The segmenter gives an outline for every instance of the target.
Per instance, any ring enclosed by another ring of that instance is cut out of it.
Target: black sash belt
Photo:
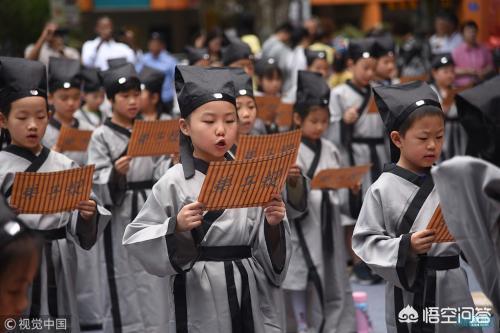
[[[324,302],[324,295],[322,282],[319,274],[315,265],[313,261],[306,241],[303,232],[301,224],[303,220],[307,215],[307,214],[299,218],[294,220],[294,223],[297,234],[299,240],[299,244],[303,253],[304,257],[308,270],[308,278],[312,283],[318,295],[322,309],[322,316],[323,316],[319,331],[320,333],[323,332],[324,327],[325,323]]]
[[[371,172],[371,179],[372,183],[376,181],[382,172],[380,159],[377,152],[377,146],[386,144],[384,138],[352,138],[352,143],[365,144],[369,146],[370,154],[370,159],[372,163]]]
[[[46,230],[33,230],[38,234],[42,236],[44,240],[43,252],[45,257],[46,263],[47,287],[47,298],[49,314],[54,318],[58,317],[58,300],[57,291],[56,274],[52,256],[52,241],[66,238],[66,226],[54,229]],[[32,297],[30,311],[30,317],[35,318],[40,316],[41,306],[41,297],[42,293],[41,280],[41,273],[39,269],[32,285],[32,291],[31,293]]]
[[[152,180],[146,180],[148,181],[132,182],[127,182],[127,190],[132,190],[133,192],[132,198],[131,215],[131,221],[134,220],[138,213],[139,208],[138,205],[138,198],[140,193],[142,197],[145,202],[147,198],[146,191],[152,188],[154,184]]]
[[[254,333],[253,316],[249,283],[248,274],[241,260],[253,257],[252,256],[251,246],[227,246],[209,247],[199,246],[199,255],[197,261],[224,262],[225,275],[229,306],[233,333]],[[174,294],[176,325],[176,333],[188,333],[187,319],[186,272],[176,275],[174,282]],[[240,273],[242,286],[241,295],[241,307],[239,304],[237,296],[237,290],[234,277],[234,270],[233,261]]]
[[[436,303],[436,290],[437,280],[436,271],[455,269],[460,267],[459,255],[438,257],[423,255],[419,256],[423,263],[423,272],[417,277],[416,290],[414,296],[413,307],[420,315],[424,308],[435,307]],[[424,322],[423,320],[419,320],[415,325],[412,325],[412,332],[427,333],[435,332],[434,324]]]

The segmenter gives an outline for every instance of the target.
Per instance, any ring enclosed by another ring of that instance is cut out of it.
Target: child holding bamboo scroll
[[[387,164],[380,178],[368,189],[353,235],[353,250],[369,267],[386,280],[386,324],[388,332],[414,331],[451,332],[476,332],[465,323],[458,324],[442,323],[434,324],[432,320],[425,320],[425,314],[432,308],[460,308],[473,306],[465,272],[460,266],[460,249],[455,242],[436,242],[436,233],[427,227],[440,201],[429,169],[440,157],[444,135],[444,114],[435,92],[424,82],[416,81],[406,84],[374,88],[377,106],[391,140],[391,158],[394,164]],[[459,321],[458,314],[452,320]]]
[[[177,66],[175,78],[177,94],[181,112],[180,126],[181,134],[181,163],[174,166],[156,183],[151,194],[135,220],[127,226],[123,241],[128,250],[140,260],[149,273],[163,277],[173,301],[171,311],[165,313],[171,322],[170,330],[180,332],[279,332],[284,329],[276,325],[279,315],[273,306],[269,289],[269,282],[279,287],[286,273],[290,251],[289,228],[282,199],[278,194],[263,207],[229,209],[204,212],[203,206],[197,199],[211,161],[222,161],[231,157],[226,153],[236,141],[238,128],[235,90],[229,70],[216,68],[205,69],[193,66]]]
[[[126,64],[100,73],[107,96],[112,105],[112,117],[105,120],[104,124],[96,129],[93,133],[89,147],[89,163],[95,164],[94,183],[95,190],[105,204],[112,208],[113,218],[104,233],[101,267],[101,278],[103,287],[104,309],[103,332],[128,331],[165,331],[168,324],[165,314],[168,307],[168,300],[164,291],[166,287],[162,280],[146,273],[139,262],[127,253],[121,243],[125,228],[135,217],[147,198],[156,179],[160,178],[160,173],[166,168],[162,163],[169,163],[169,159],[150,156],[134,157],[126,156],[134,122],[139,113],[140,107],[141,83],[132,64]]]
[[[292,255],[288,274],[283,285],[293,310],[298,332],[306,332],[310,330],[317,332],[355,332],[354,306],[345,263],[345,245],[341,224],[340,197],[336,190],[311,190],[308,194],[307,202],[308,208],[306,213],[292,221]],[[329,124],[329,104],[330,90],[320,74],[306,71],[298,71],[297,96],[293,115],[294,125],[302,130],[302,142],[299,149],[297,163],[310,180],[321,170],[340,167],[340,153],[334,144],[322,137]],[[307,291],[309,284],[313,292],[308,303]]]
[[[78,120],[73,116],[80,106],[81,100],[81,64],[76,60],[51,57],[48,66],[48,86],[49,90],[48,101],[53,111],[49,118],[49,123],[42,141],[43,145],[62,153],[82,166],[87,165],[88,151],[62,151],[61,147],[57,146],[58,139],[61,132],[61,127],[66,126],[81,130],[91,130],[94,128],[87,124]]]
[[[4,126],[9,132],[13,142],[0,153],[0,188],[9,203],[12,195],[15,172],[48,172],[65,170],[78,167],[76,163],[65,156],[43,146],[41,142],[48,124],[46,68],[42,63],[18,58],[0,57],[0,99],[1,119]],[[80,332],[78,312],[75,295],[76,265],[75,245],[88,250],[96,243],[109,219],[109,212],[97,204],[97,199],[93,194],[90,200],[80,202],[74,211],[49,214],[21,214],[17,217],[30,228],[37,230],[44,238],[42,255],[43,260],[30,293],[30,303],[26,313],[32,317],[49,316],[56,318],[71,315],[71,331]]]

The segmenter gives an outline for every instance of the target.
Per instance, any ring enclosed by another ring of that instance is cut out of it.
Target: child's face
[[[85,93],[84,95],[84,99],[86,106],[87,104],[88,109],[95,111],[99,110],[99,108],[104,101],[104,99],[105,95],[103,90],[99,90],[99,91]]]
[[[376,69],[376,74],[379,78],[384,79],[390,79],[394,73],[395,69],[395,60],[393,55],[386,55],[381,57],[377,60]]]
[[[396,146],[400,149],[402,157],[416,169],[423,169],[431,167],[438,159],[441,154],[444,135],[444,121],[442,117],[438,116],[424,116],[423,118],[417,119],[407,131],[404,136],[400,136],[398,132],[391,132],[391,138]],[[399,138],[393,138],[393,133],[397,133]]]
[[[238,118],[238,130],[239,134],[243,134],[244,135],[249,134],[253,127],[256,119],[257,113],[256,105],[254,99],[248,96],[238,96],[236,102]]]
[[[321,59],[317,58],[319,59],[315,59],[309,67],[308,70],[314,72],[321,74],[325,79],[328,77],[329,69],[328,63],[326,59]]]
[[[180,126],[182,133],[190,137],[194,148],[194,156],[207,161],[223,160],[226,152],[233,146],[236,141],[238,133],[237,115],[235,107],[231,103],[224,101],[212,101],[201,106],[191,113],[189,119],[180,118]]]
[[[155,93],[151,93],[149,90],[145,89],[144,88],[141,92],[141,102],[140,100],[141,105],[141,109],[143,112],[146,111],[155,110],[156,106],[159,101],[159,94]]]
[[[0,116],[4,125],[9,131],[13,144],[36,152],[40,149],[40,143],[45,133],[48,122],[48,115],[46,101],[43,97],[36,96],[32,96],[19,99],[11,103],[10,113],[7,118],[2,114]]]
[[[254,73],[254,64],[252,60],[250,59],[241,59],[237,61],[230,64],[229,67],[240,68],[242,68],[245,72],[245,73],[251,77],[253,77]]]
[[[117,93],[114,97],[113,106],[113,112],[126,119],[131,120],[135,119],[140,110],[141,104],[141,90],[131,90]]]
[[[376,62],[375,58],[362,58],[353,63],[352,60],[349,60],[349,67],[352,73],[353,77],[353,81],[357,84],[361,86],[366,86],[373,80],[375,72]]]
[[[10,265],[8,273],[5,273],[0,284],[0,314],[10,316],[17,318],[21,316],[29,304],[29,296],[28,298],[29,289],[37,272],[39,258],[37,254],[33,254],[29,259],[17,262]],[[1,321],[0,325],[4,325]]]
[[[264,93],[268,95],[277,95],[281,93],[282,84],[283,84],[282,78],[279,75],[275,74],[271,77],[265,77],[265,76],[261,78],[261,86]]]
[[[327,109],[323,107],[316,107],[310,111],[303,120],[298,113],[294,113],[294,120],[295,124],[301,128],[302,132],[302,136],[308,139],[312,140],[316,140],[320,139],[322,135],[328,127],[329,123],[329,113]]]
[[[77,88],[71,88],[67,89],[57,89],[54,93],[49,95],[49,104],[53,105],[55,113],[59,115],[65,119],[71,119],[76,111],[80,106],[80,90]]]
[[[455,77],[454,66],[444,66],[437,69],[432,70],[432,74],[437,85],[443,87],[450,87],[453,83],[455,79]]]

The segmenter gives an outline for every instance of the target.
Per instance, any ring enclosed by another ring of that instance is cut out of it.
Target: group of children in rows
[[[206,68],[204,50],[189,50],[190,65],[176,67],[175,78],[179,124],[180,164],[170,156],[130,158],[126,153],[135,119],[166,120],[172,116],[158,111],[163,74],[146,66],[138,75],[131,64],[121,64],[102,72],[81,68],[78,62],[66,59],[51,59],[48,68],[48,87],[45,66],[38,62],[0,56],[0,118],[12,141],[0,153],[0,190],[9,202],[15,173],[58,171],[88,164],[95,165],[92,196],[73,211],[54,214],[16,214],[16,206],[0,225],[1,315],[70,316],[72,332],[252,332],[356,332],[355,312],[347,268],[347,257],[354,259],[354,272],[360,281],[386,280],[386,315],[388,332],[413,331],[426,325],[423,321],[410,325],[397,322],[398,311],[410,303],[420,310],[425,306],[473,306],[464,271],[460,268],[458,247],[454,242],[434,244],[434,231],[424,230],[439,202],[429,171],[440,158],[448,128],[446,114],[434,89],[420,81],[397,85],[382,74],[387,58],[393,57],[391,40],[369,38],[350,42],[349,53],[352,80],[331,90],[326,81],[327,62],[324,52],[306,50],[308,70],[298,72],[292,126],[303,134],[296,163],[290,168],[285,188],[262,207],[207,211],[197,199],[210,162],[233,160],[240,135],[273,133],[281,128],[257,119],[255,96],[279,93],[280,70],[271,59],[261,59],[255,67],[249,47],[241,42],[231,44],[222,56],[223,68]],[[356,188],[338,190],[310,189],[310,180],[321,170],[372,163],[370,171]],[[87,152],[64,152],[56,143],[62,126],[93,130]],[[443,56],[434,66],[435,91],[447,89],[449,59]],[[463,327],[435,325],[436,332],[470,331]],[[102,86],[113,111],[107,115],[98,109],[104,99]],[[379,112],[369,107],[373,97]],[[257,77],[257,93],[252,78],[255,70]],[[86,103],[80,108],[81,95]]]

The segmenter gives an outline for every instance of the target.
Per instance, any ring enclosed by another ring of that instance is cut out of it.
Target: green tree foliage
[[[35,42],[41,33],[45,24],[50,18],[50,7],[49,0],[0,0],[0,55],[19,56],[23,56],[24,48],[29,44]]]

